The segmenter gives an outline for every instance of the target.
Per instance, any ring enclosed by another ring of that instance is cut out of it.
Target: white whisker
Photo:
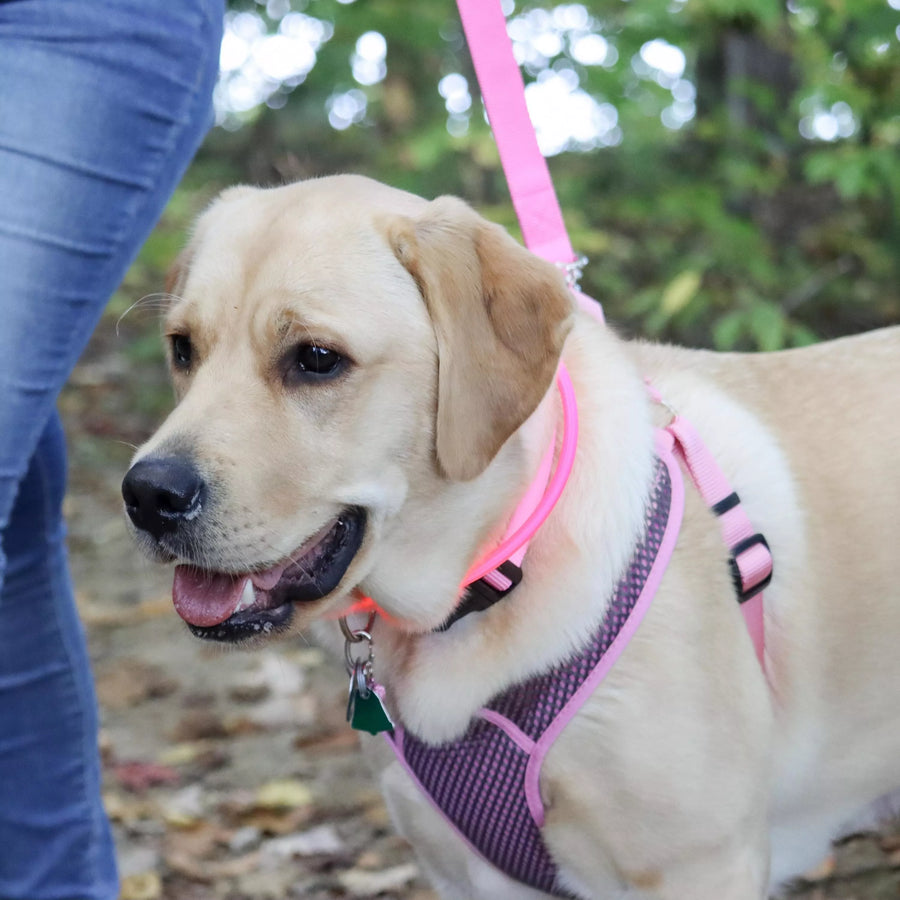
[[[164,292],[157,292],[145,295],[137,300],[122,313],[118,318],[116,322],[115,331],[117,338],[120,334],[119,328],[122,322],[132,311],[139,307],[142,309],[154,310],[158,312],[163,312],[167,310],[173,301],[180,299],[175,295]]]

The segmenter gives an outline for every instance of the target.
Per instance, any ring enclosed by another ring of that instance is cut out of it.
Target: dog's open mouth
[[[321,599],[336,588],[360,547],[365,529],[365,510],[354,507],[345,510],[306,542],[291,558],[264,571],[241,574],[214,572],[189,565],[176,566],[173,588],[173,600],[176,610],[197,637],[220,641],[241,641],[282,630],[289,624],[294,612],[294,604]]]

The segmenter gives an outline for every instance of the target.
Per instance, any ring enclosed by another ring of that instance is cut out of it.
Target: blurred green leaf
[[[695,296],[701,284],[702,276],[700,272],[695,270],[687,270],[680,273],[672,279],[664,289],[660,302],[661,310],[669,316],[673,316],[687,306]]]
[[[781,349],[785,344],[786,323],[783,313],[780,308],[771,303],[764,301],[760,301],[753,304],[748,315],[749,328],[760,350],[769,351]]]

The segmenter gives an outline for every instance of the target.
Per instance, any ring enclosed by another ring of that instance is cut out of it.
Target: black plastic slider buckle
[[[523,573],[521,568],[510,560],[506,560],[494,570],[499,572],[511,582],[509,586],[502,590],[493,586],[482,577],[473,582],[468,586],[469,598],[469,603],[472,607],[471,611],[480,611],[488,608],[511,592],[521,581]]]
[[[493,571],[498,571],[510,581],[510,585],[504,589],[497,588],[488,583],[483,577],[473,582],[467,586],[464,598],[447,619],[437,630],[444,631],[457,621],[470,613],[486,610],[502,599],[508,594],[521,582],[523,575],[522,569],[510,560],[506,560]]]
[[[771,581],[774,567],[764,579],[745,590],[743,586],[743,581],[737,561],[737,557],[752,547],[758,545],[763,545],[769,551],[769,546],[764,536],[759,532],[739,542],[731,550],[731,557],[729,561],[733,581],[738,598],[738,603],[742,604],[767,588]]]

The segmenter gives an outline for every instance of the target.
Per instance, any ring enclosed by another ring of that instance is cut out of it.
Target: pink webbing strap
[[[764,614],[762,590],[771,576],[773,565],[771,554],[763,536],[756,532],[741,504],[738,496],[695,429],[686,419],[676,416],[666,429],[675,438],[675,446],[704,501],[718,516],[724,541],[731,551],[741,597],[740,607],[760,664],[764,666],[765,647],[764,638]]]
[[[523,80],[515,58],[500,0],[456,0],[470,52],[525,243],[532,252],[553,263],[565,264],[577,261],[566,231],[562,215],[546,162],[540,151],[526,105]]]

